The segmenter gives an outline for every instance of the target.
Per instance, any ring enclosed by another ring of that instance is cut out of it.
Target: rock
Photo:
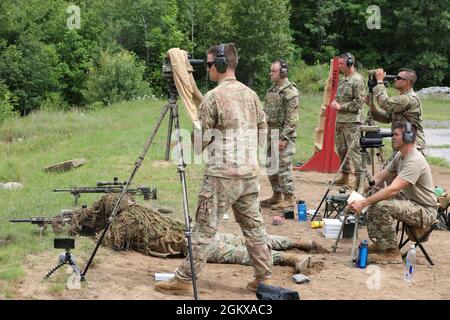
[[[43,169],[47,172],[61,172],[69,170],[73,168],[76,168],[84,164],[87,161],[83,158],[78,158],[80,159],[75,159],[51,165]]]
[[[282,225],[284,221],[283,221],[284,219],[280,216],[276,215],[278,216],[273,216],[273,219],[272,224],[276,226]]]
[[[424,96],[432,94],[435,95],[444,95],[450,97],[450,87],[430,87],[426,88],[423,88],[416,93],[419,95]]]
[[[69,290],[77,290],[81,289],[81,275],[77,273],[73,272],[71,276],[69,276],[67,280],[66,285]]]
[[[4,189],[10,189],[8,190],[19,189],[23,187],[24,186],[20,183],[16,182],[7,182],[9,183],[1,184],[0,182],[0,187],[2,187]]]
[[[294,282],[299,284],[300,283],[306,283],[310,282],[310,279],[306,276],[302,274],[296,274],[292,276],[292,278]]]

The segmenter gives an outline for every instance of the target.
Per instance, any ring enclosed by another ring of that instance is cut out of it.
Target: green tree
[[[89,75],[83,93],[87,103],[91,104],[97,102],[101,102],[108,105],[112,103],[124,100],[128,100],[146,95],[150,95],[150,91],[147,83],[143,79],[145,67],[143,63],[138,61],[134,54],[124,50],[117,53],[102,52],[99,62],[97,67],[92,66],[89,70]]]
[[[4,83],[4,82],[0,80],[0,125],[6,120],[13,117],[17,114],[14,110],[14,108],[17,102],[17,99],[12,94]]]
[[[289,63],[293,57],[294,47],[292,44],[292,32],[289,25],[290,9],[289,1],[285,0],[276,0],[240,1],[234,0],[232,13],[233,19],[233,23],[236,29],[235,40],[241,57],[238,75],[241,80],[261,93],[266,91],[269,84],[269,80],[267,76],[271,61],[278,58],[283,58]]]
[[[38,108],[48,94],[52,92],[59,92],[63,85],[61,82],[61,73],[58,56],[53,45],[46,45],[34,39],[33,36],[25,33],[21,35],[18,44],[7,46],[4,51],[0,54],[0,78],[4,79],[12,92],[19,100],[19,110],[22,115],[26,114],[32,110]]]

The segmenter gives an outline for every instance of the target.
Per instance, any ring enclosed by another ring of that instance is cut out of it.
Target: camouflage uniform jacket
[[[233,77],[229,77],[220,81],[217,87],[206,93],[199,108],[199,117],[201,122],[203,135],[208,129],[212,129],[214,141],[208,146],[210,152],[206,167],[205,175],[227,178],[236,177],[248,178],[257,176],[259,172],[259,165],[257,160],[258,142],[258,130],[265,130],[267,126],[264,113],[261,106],[259,98],[256,93]],[[238,150],[244,147],[244,152]],[[205,139],[209,141],[210,137]]]
[[[364,79],[361,75],[355,72],[350,75],[339,80],[339,82],[335,100],[341,105],[342,109],[337,112],[336,122],[353,122],[362,123],[362,109],[365,97],[365,84]]]
[[[299,117],[299,110],[298,112],[300,94],[294,83],[289,82],[287,79],[280,88],[275,84],[271,86],[266,95],[265,102],[265,106],[264,110],[267,117],[267,124],[270,129],[276,129],[280,130],[280,140],[294,140],[297,136],[296,130]]]
[[[414,91],[413,89],[394,97],[388,97],[386,89],[383,84],[378,84],[373,89],[373,93],[376,98],[379,105],[382,110],[372,111],[371,113],[374,120],[384,123],[392,123],[392,128],[396,121],[407,121],[413,124],[417,129],[416,147],[419,149],[425,149],[426,145],[422,124],[422,108],[420,99]]]

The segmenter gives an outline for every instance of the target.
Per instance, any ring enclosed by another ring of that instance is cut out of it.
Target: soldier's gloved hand
[[[281,141],[280,139],[279,144],[279,150],[281,151],[285,149],[287,141]]]

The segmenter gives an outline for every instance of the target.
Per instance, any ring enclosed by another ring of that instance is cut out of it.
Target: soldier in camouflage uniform
[[[373,89],[373,94],[376,99],[381,110],[376,107],[375,104],[370,104],[372,117],[376,121],[384,123],[392,123],[392,128],[397,121],[407,121],[413,124],[417,129],[416,148],[423,153],[426,146],[424,133],[422,125],[422,111],[421,100],[413,90],[413,86],[417,79],[415,71],[410,69],[400,69],[400,70],[395,80],[394,87],[400,91],[400,95],[392,97],[388,97],[386,89],[383,83],[385,74],[383,69],[374,70],[377,81],[377,85]]]
[[[417,130],[413,127],[410,141],[405,132],[407,127],[405,122],[397,122],[394,126],[394,135],[392,139],[395,149],[399,151],[385,169],[374,176],[376,186],[382,186],[387,179],[394,178],[391,184],[365,199],[351,203],[349,208],[358,214],[364,208],[369,206],[367,210],[368,230],[369,237],[374,243],[369,246],[369,258],[372,263],[384,262],[402,263],[400,252],[397,246],[396,235],[396,220],[402,221],[422,234],[431,228],[432,224],[437,223],[436,219],[438,204],[434,191],[434,186],[430,168],[425,158],[414,146]]]
[[[354,58],[351,54],[347,53],[339,56],[339,70],[344,76],[339,82],[335,100],[331,102],[331,107],[337,111],[335,134],[335,145],[342,164],[347,153],[349,153],[347,159],[342,168],[341,176],[335,181],[335,185],[344,185],[351,186],[350,179],[351,169],[349,165],[351,161],[355,171],[355,175],[358,177],[361,170],[361,157],[359,145],[359,127],[362,122],[362,108],[364,103],[365,93],[365,82],[362,76],[355,71],[354,62]],[[357,184],[353,187],[357,190],[359,186]]]
[[[314,241],[294,241],[287,237],[274,235],[268,235],[269,244],[272,249],[272,257],[274,265],[284,265],[294,267],[295,271],[299,273],[303,272],[310,264],[311,256],[280,252],[280,250],[288,250],[294,248],[310,252],[325,253],[329,251]],[[245,245],[245,237],[224,233],[217,233],[211,245],[208,257],[208,262],[213,263],[225,263],[247,265],[251,265],[250,257]]]
[[[271,167],[276,167],[273,162],[278,161],[278,169],[276,173],[268,172],[268,176],[271,184],[273,193],[272,197],[261,202],[261,206],[270,207],[277,210],[293,206],[295,205],[294,188],[294,184],[292,174],[292,162],[295,151],[295,144],[297,135],[296,130],[299,117],[299,92],[294,84],[287,79],[288,66],[282,59],[272,62],[270,76],[274,83],[267,92],[264,109],[269,129],[268,136],[268,156],[272,156],[270,159],[271,163]],[[271,149],[272,145],[271,136],[273,130],[278,130],[279,140],[275,145],[279,150],[278,157],[274,158],[274,154]]]
[[[218,229],[218,225],[226,211],[231,207],[246,239],[246,245],[254,271],[255,279],[246,285],[248,289],[255,291],[259,283],[269,283],[272,272],[272,257],[258,199],[260,188],[258,180],[259,167],[257,157],[258,130],[266,128],[265,116],[256,93],[235,79],[235,74],[238,58],[234,43],[211,47],[207,53],[207,62],[210,79],[219,82],[216,88],[206,93],[199,109],[199,116],[202,126],[204,142],[203,146],[209,154],[202,188],[200,192],[195,225],[192,238],[195,273],[200,274],[207,261],[210,244]],[[156,284],[155,289],[166,294],[183,294],[192,293],[190,260],[188,258],[176,269],[176,278]]]
[[[118,206],[117,216],[105,235],[103,243],[117,251],[123,251],[131,249],[147,255],[165,258],[172,256],[188,255],[187,240],[185,236],[185,227],[183,223],[167,215],[167,209],[161,209],[136,202],[132,195],[126,194]],[[120,195],[116,193],[105,194],[100,200],[93,203],[91,207],[75,210],[70,217],[70,227],[68,231],[70,235],[94,235],[102,232]],[[327,249],[314,240],[293,240],[284,236],[268,235],[268,239],[274,264],[292,266],[299,272],[306,268],[311,256],[280,252],[280,250],[287,250],[296,248],[311,253],[328,253]],[[223,263],[251,265],[250,256],[245,245],[245,237],[227,233],[217,233],[211,242],[209,249],[207,263]],[[53,225],[56,230],[62,231],[64,226],[57,216]]]

